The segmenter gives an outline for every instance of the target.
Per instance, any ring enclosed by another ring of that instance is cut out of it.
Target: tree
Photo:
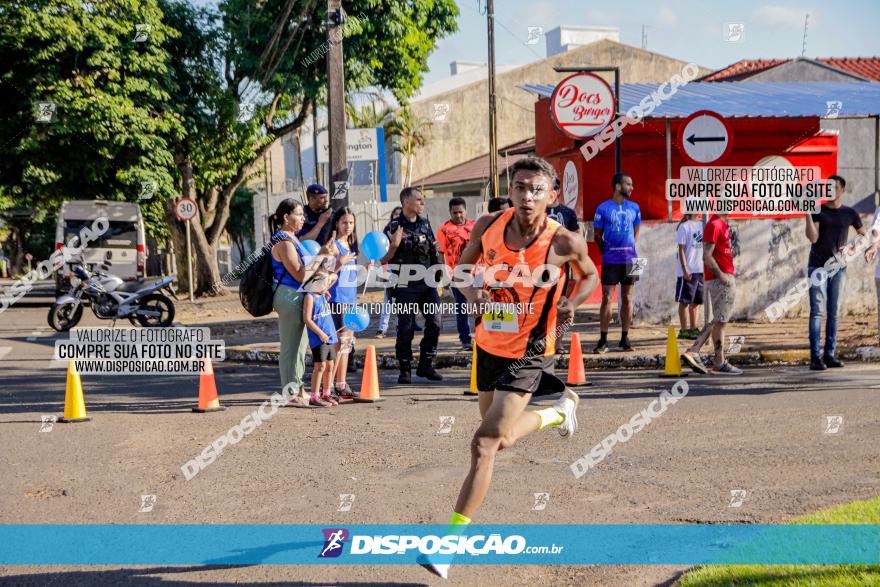
[[[346,113],[348,122],[351,128],[383,128],[386,132],[386,138],[394,116],[394,110],[382,101],[377,99],[370,101],[359,107],[353,104],[350,95],[346,105]]]
[[[415,115],[409,107],[403,107],[396,112],[390,125],[392,132],[397,138],[394,149],[401,154],[406,162],[403,180],[403,186],[408,187],[412,184],[415,154],[419,148],[423,147],[428,141],[431,122]]]
[[[247,254],[247,249],[254,243],[254,218],[253,199],[255,192],[244,187],[240,187],[233,196],[230,218],[227,223],[226,230],[238,250],[240,258],[244,259]]]
[[[163,22],[163,15],[156,0],[109,0],[87,3],[77,0],[18,0],[0,5],[0,138],[0,191],[20,209],[31,209],[36,216],[55,211],[64,199],[102,199],[137,201],[144,190],[152,195],[152,200],[141,200],[150,233],[161,235],[165,228],[160,202],[174,193],[174,166],[169,140],[183,132],[179,119],[165,107],[170,97],[163,88],[167,85],[168,57],[161,45],[178,33]],[[21,226],[15,238],[20,248],[26,240],[26,226]]]
[[[198,279],[197,293],[217,292],[220,280],[216,259],[216,246],[229,217],[233,195],[274,141],[300,128],[318,103],[326,81],[327,16],[326,3],[315,0],[222,0],[218,19],[203,18],[193,9],[168,0],[168,13],[179,17],[172,24],[178,30],[198,29],[202,32],[190,38],[185,32],[172,46],[176,100],[201,113],[194,123],[185,115],[186,138],[177,145],[176,157],[181,191],[198,201],[200,213],[192,226]],[[438,39],[455,30],[458,10],[453,0],[346,0],[348,20],[344,27],[346,85],[349,91],[371,87],[390,91],[400,100],[412,95],[420,85],[427,59]],[[208,53],[216,56],[214,70],[208,68]],[[203,89],[219,88],[212,93]],[[220,84],[213,82],[219,74]]]

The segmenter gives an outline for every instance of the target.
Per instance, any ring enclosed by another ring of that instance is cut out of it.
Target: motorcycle
[[[171,284],[177,275],[168,276],[151,282],[124,282],[121,278],[97,269],[92,275],[80,265],[74,265],[71,270],[78,281],[67,294],[59,296],[49,311],[48,322],[53,329],[60,332],[67,331],[76,326],[82,318],[84,299],[89,301],[91,309],[97,318],[107,320],[114,320],[126,318],[134,325],[139,324],[144,327],[167,327],[172,324],[175,313],[174,303],[168,297],[160,293],[163,289],[168,291],[174,299],[178,299]]]

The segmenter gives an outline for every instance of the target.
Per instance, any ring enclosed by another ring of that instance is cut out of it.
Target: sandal
[[[331,407],[334,405],[320,397],[316,398],[312,397],[309,401],[311,406],[328,408],[326,407]]]
[[[339,404],[338,398],[334,397],[332,393],[331,394],[323,395],[321,397],[324,401],[328,402],[332,405],[335,406]]]
[[[353,391],[350,387],[346,382],[341,389],[335,388],[333,393],[337,394],[339,397],[347,399],[356,397]]]

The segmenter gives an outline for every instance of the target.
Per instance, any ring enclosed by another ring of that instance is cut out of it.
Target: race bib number
[[[482,315],[482,320],[484,328],[491,332],[517,333],[519,330],[518,319],[515,304],[508,304],[494,303],[489,306],[490,310]]]

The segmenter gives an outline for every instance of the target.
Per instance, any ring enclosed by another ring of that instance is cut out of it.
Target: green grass
[[[681,587],[722,587],[737,586],[786,587],[851,587],[880,586],[880,566],[850,565],[821,566],[814,565],[719,565],[700,567],[685,574],[677,584]],[[805,524],[880,524],[880,497],[869,500],[840,505],[793,520],[792,523]]]

